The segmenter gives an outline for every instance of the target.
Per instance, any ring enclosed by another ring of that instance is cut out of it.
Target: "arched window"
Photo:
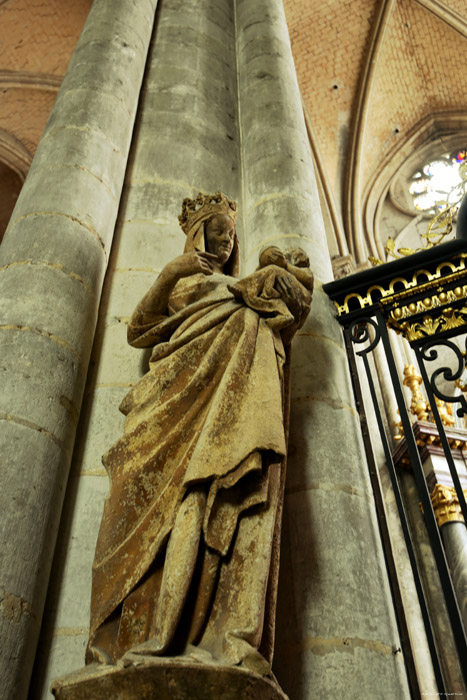
[[[467,160],[467,148],[449,153],[445,153],[435,159],[431,160],[413,174],[408,183],[409,191],[413,198],[413,203],[416,209],[421,212],[434,215],[436,211],[445,207],[446,203],[453,204],[459,199],[462,193],[462,185],[463,181],[459,173],[459,166]]]

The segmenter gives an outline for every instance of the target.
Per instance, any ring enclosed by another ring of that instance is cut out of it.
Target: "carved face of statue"
[[[225,214],[218,214],[208,221],[205,227],[205,245],[206,251],[217,256],[221,268],[228,261],[233,250],[235,233],[235,225],[231,218]]]

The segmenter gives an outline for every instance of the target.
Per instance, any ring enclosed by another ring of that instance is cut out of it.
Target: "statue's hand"
[[[276,287],[287,307],[296,319],[299,319],[302,313],[302,302],[300,292],[296,285],[289,277],[285,276],[278,276],[276,280]]]
[[[259,258],[260,267],[264,267],[268,265],[276,265],[285,269],[287,268],[287,260],[284,254],[278,247],[274,246],[270,246],[262,251],[261,252]]]
[[[194,251],[189,253],[184,253],[173,260],[166,266],[166,270],[170,272],[175,278],[187,277],[198,273],[202,273],[206,275],[211,275],[214,271],[211,260],[217,260],[217,256],[207,252]]]

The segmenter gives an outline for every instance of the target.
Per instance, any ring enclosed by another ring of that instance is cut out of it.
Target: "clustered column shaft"
[[[366,465],[341,332],[335,319],[333,310],[322,290],[322,283],[331,279],[331,266],[285,19],[281,0],[237,0],[237,43],[244,220],[248,268],[255,266],[259,250],[264,244],[304,248],[309,255],[316,285],[311,312],[306,325],[295,337],[292,350],[292,399],[288,473],[285,498],[275,659],[275,671],[284,690],[294,699],[314,697],[371,697],[388,689],[387,697],[409,698],[403,662],[392,654],[399,644]]]
[[[2,445],[2,487],[0,493],[2,529],[0,600],[0,674],[5,699],[25,698],[36,646],[64,492],[98,310],[99,300],[117,213],[156,4],[156,0],[129,3],[124,0],[95,0],[53,109],[0,250],[0,373],[3,381],[0,396],[0,438]]]

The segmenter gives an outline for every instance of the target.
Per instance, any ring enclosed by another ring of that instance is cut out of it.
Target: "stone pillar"
[[[467,629],[467,531],[455,487],[437,482],[431,494],[432,504],[443,542],[461,615],[465,629]],[[467,499],[467,493],[465,489],[463,494]]]
[[[292,405],[289,450],[289,468],[283,528],[281,578],[276,635],[275,672],[284,691],[295,700],[335,697],[409,698],[409,692],[397,632],[367,470],[340,327],[335,320],[333,308],[322,291],[322,283],[331,279],[331,268],[283,8],[280,0],[238,0],[236,23],[244,218],[247,268],[255,267],[259,250],[265,243],[303,247],[308,252],[317,283],[309,321],[294,340],[292,364]]]
[[[234,16],[231,0],[164,0],[157,8],[157,22],[148,57],[112,248],[102,298],[69,482],[57,547],[58,556],[53,572],[34,680],[33,698],[51,698],[48,689],[52,680],[83,666],[88,633],[92,562],[108,481],[100,458],[123,433],[123,417],[117,407],[128,391],[148,369],[148,352],[135,350],[127,344],[126,322],[165,264],[184,251],[185,238],[177,219],[184,198],[196,196],[200,190],[211,192],[221,189],[234,199],[239,197],[239,163]]]
[[[441,529],[441,533],[447,557],[452,574],[453,582],[464,625],[467,630],[467,530],[464,522],[447,522]]]
[[[404,501],[410,529],[414,534],[413,541],[418,570],[420,575],[427,604],[442,673],[447,692],[461,696],[465,696],[467,689],[464,682],[462,668],[462,661],[458,655],[437,566],[424,520],[420,507],[418,492],[413,474],[405,469],[400,469],[399,475],[401,486],[401,491]],[[441,525],[441,532],[447,555],[450,544],[444,539],[443,530],[447,525],[442,525],[438,519],[438,525]],[[440,504],[433,503],[435,514]],[[450,523],[450,527],[461,523]]]
[[[0,377],[0,438],[2,446],[2,483],[0,494],[2,525],[0,600],[0,671],[3,697],[12,700],[26,696],[40,625],[59,519],[97,315],[102,283],[112,240],[150,36],[156,0],[95,0],[47,125],[0,250]]]

